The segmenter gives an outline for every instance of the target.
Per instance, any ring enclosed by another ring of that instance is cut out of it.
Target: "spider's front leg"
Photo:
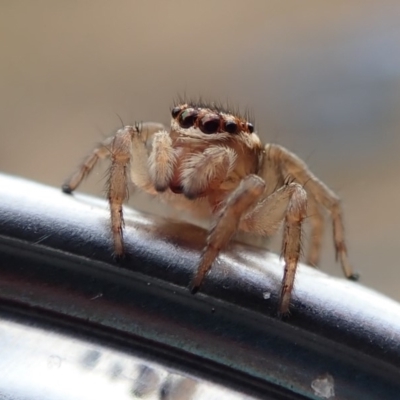
[[[111,222],[114,242],[115,256],[122,256],[124,251],[122,232],[123,223],[122,204],[127,195],[126,176],[126,167],[129,162],[130,156],[130,143],[134,128],[132,127],[125,127],[117,132],[114,136],[108,138],[99,145],[86,157],[84,161],[72,175],[62,186],[63,193],[72,193],[79,185],[85,176],[89,175],[98,160],[104,158],[111,157],[112,162],[109,174],[107,192],[110,206]]]
[[[259,177],[255,175],[249,175],[243,179],[239,185],[228,197],[215,216],[208,236],[206,245],[203,251],[198,269],[196,275],[189,286],[192,293],[196,293],[200,287],[206,275],[220,251],[223,248],[227,245],[234,234],[238,229],[241,218],[253,208],[264,192],[265,188],[265,182]]]
[[[109,177],[107,190],[111,216],[111,225],[114,243],[114,252],[116,257],[124,257],[123,229],[124,224],[122,203],[128,198],[128,169],[131,165],[131,179],[134,184],[144,190],[151,192],[153,185],[151,178],[148,173],[148,154],[146,146],[147,140],[154,135],[154,147],[157,143],[157,132],[164,128],[163,125],[154,123],[146,123],[136,127],[128,126],[118,131],[113,140],[110,149],[111,158],[112,162]],[[167,133],[163,129],[161,133]]]
[[[89,175],[98,160],[109,157],[111,158],[111,166],[109,172],[107,191],[111,217],[111,226],[113,235],[114,247],[114,252],[117,257],[124,256],[123,233],[123,226],[124,226],[122,205],[128,195],[128,166],[132,165],[131,178],[135,185],[145,190],[151,191],[152,183],[148,173],[148,152],[146,146],[146,142],[157,132],[164,129],[164,125],[157,123],[150,122],[135,126],[126,126],[118,131],[115,135],[105,140],[89,154],[81,165],[63,185],[62,190],[67,193],[70,193],[76,189],[82,181],[85,176]]]
[[[280,297],[279,301],[278,314],[283,315],[288,313],[293,286],[301,249],[302,222],[306,216],[307,210],[307,193],[297,182],[284,185],[262,199],[252,211],[243,217],[239,228],[246,232],[250,232],[259,234],[263,236],[270,236],[274,234],[284,219],[284,230],[281,254],[285,263],[285,267],[281,287]]]
[[[89,153],[81,164],[71,176],[63,183],[62,187],[63,193],[72,193],[81,183],[86,176],[88,176],[96,164],[98,160],[107,158],[112,156],[115,143],[114,143],[117,133],[128,130],[133,127],[127,126],[120,130],[114,135],[105,139]],[[153,122],[147,122],[135,127],[136,135],[133,136],[133,142],[136,138],[137,143],[133,143],[137,149],[134,155],[139,160],[139,174],[144,169],[140,167],[141,166],[147,167],[147,150],[143,145],[158,131],[164,130],[164,126],[162,124]]]
[[[287,187],[291,187],[293,190],[288,207],[286,211],[284,226],[284,233],[281,253],[285,262],[285,266],[281,289],[279,308],[279,314],[281,315],[288,314],[291,296],[293,288],[296,271],[300,256],[301,248],[302,223],[307,214],[307,195],[304,189],[299,184],[291,184]]]

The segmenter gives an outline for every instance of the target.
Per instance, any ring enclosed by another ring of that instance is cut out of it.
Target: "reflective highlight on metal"
[[[180,374],[159,364],[147,361],[121,351],[90,341],[57,332],[10,321],[6,319],[0,320],[1,342],[0,349],[1,353],[0,366],[2,373],[0,392],[0,398],[24,399],[31,398],[44,400],[65,399],[83,400],[94,399],[108,399],[129,400],[145,398],[150,400],[169,399],[229,399],[236,400],[253,399],[215,384]]]
[[[307,399],[329,398],[340,399],[397,399],[400,392],[400,304],[356,283],[334,278],[305,266],[300,266],[290,316],[285,322],[276,319],[275,314],[283,266],[278,257],[263,250],[237,244],[224,253],[207,278],[200,292],[193,297],[187,288],[205,239],[205,231],[187,224],[175,223],[127,210],[125,239],[128,258],[119,264],[112,257],[112,240],[108,229],[109,215],[105,202],[88,196],[62,194],[58,190],[17,178],[2,175],[0,179],[0,352],[0,397],[29,400],[36,398],[43,382],[61,399],[80,399],[70,391],[85,378],[87,394],[109,384],[109,389],[104,389],[103,398],[110,398],[108,390],[118,393],[125,388],[132,398],[147,387],[133,382],[160,382],[157,397],[166,399],[172,384],[167,375],[174,372],[174,379],[188,378],[190,382],[207,381],[235,392],[218,398]],[[62,368],[71,369],[72,363],[82,370],[81,375],[68,375]],[[199,392],[197,388],[190,398],[196,399]],[[121,376],[131,379],[129,385]],[[189,396],[190,388],[183,390]]]

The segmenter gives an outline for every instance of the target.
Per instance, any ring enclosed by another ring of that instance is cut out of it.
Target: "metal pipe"
[[[113,260],[108,208],[104,201],[88,196],[63,194],[60,190],[15,177],[0,174],[0,318],[26,324],[29,320],[52,332],[60,330],[67,335],[80,335],[104,346],[113,347],[176,371],[213,382],[239,392],[259,398],[284,399],[324,398],[347,399],[399,399],[400,388],[400,304],[357,283],[331,277],[304,264],[299,267],[292,301],[290,317],[283,322],[275,317],[283,266],[278,257],[263,250],[235,243],[222,253],[198,294],[192,296],[187,287],[195,270],[206,235],[205,230],[189,225],[141,214],[125,208],[125,238],[127,258],[120,263]],[[4,384],[4,375],[0,373],[0,391]]]

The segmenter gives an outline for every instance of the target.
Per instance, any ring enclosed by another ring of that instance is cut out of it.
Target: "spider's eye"
[[[171,111],[171,114],[174,119],[178,116],[182,109],[180,106],[178,106],[174,107]]]
[[[198,115],[198,111],[192,108],[189,108],[180,114],[179,121],[181,127],[184,128],[188,128],[194,125],[194,123]]]
[[[247,127],[250,133],[253,133],[254,132],[254,128],[253,124],[252,124],[248,122],[247,125]]]
[[[227,121],[225,124],[225,131],[228,133],[232,133],[230,134],[236,133],[237,129],[238,126],[237,126],[236,122],[232,121]]]
[[[220,118],[218,115],[214,114],[207,114],[201,119],[200,124],[200,128],[203,133],[210,134],[217,133],[218,130],[220,125]]]

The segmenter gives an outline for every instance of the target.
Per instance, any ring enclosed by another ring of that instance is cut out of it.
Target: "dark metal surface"
[[[205,232],[200,228],[146,216],[127,209],[125,238],[128,258],[119,264],[112,259],[112,244],[106,203],[90,197],[65,195],[59,190],[17,178],[2,175],[0,182],[0,318],[23,325],[39,325],[43,331],[61,330],[68,338],[76,335],[108,347],[113,347],[196,377],[216,382],[237,391],[261,398],[280,399],[324,398],[347,399],[398,399],[400,391],[400,305],[395,302],[356,283],[330,277],[306,266],[300,266],[296,282],[290,317],[286,322],[274,318],[283,266],[278,257],[265,251],[238,244],[232,245],[215,264],[200,293],[192,296],[187,288],[205,239]],[[4,376],[0,374],[0,389],[4,388]],[[15,369],[24,358],[21,352],[21,360],[15,360]]]

